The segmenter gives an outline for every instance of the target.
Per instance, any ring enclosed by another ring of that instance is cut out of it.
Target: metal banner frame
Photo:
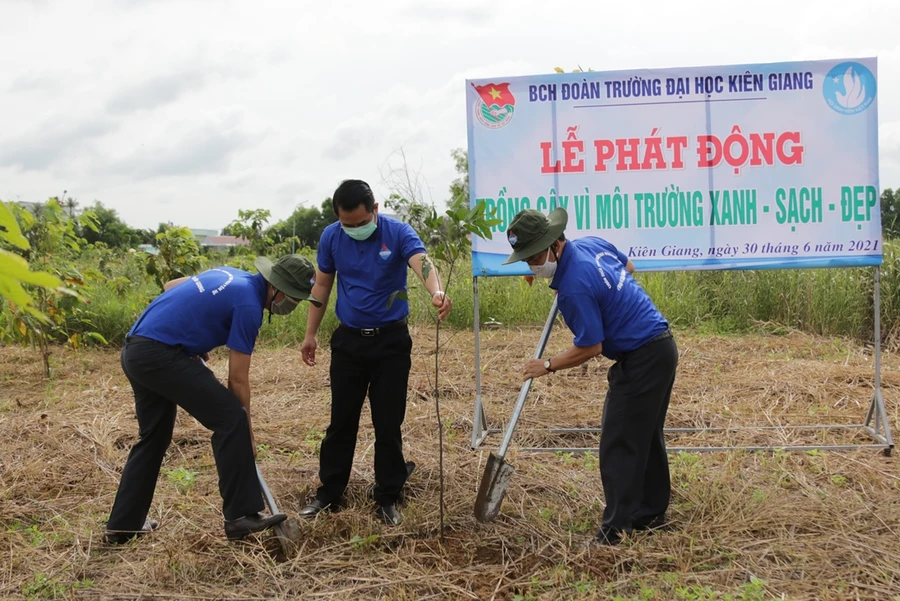
[[[874,271],[874,361],[875,372],[874,391],[865,420],[862,424],[837,425],[819,424],[813,425],[686,428],[665,428],[664,433],[734,432],[739,431],[779,431],[804,430],[809,431],[862,430],[875,441],[868,444],[769,446],[721,446],[667,447],[668,452],[710,452],[734,450],[759,451],[855,450],[865,448],[881,449],[886,456],[890,456],[894,445],[882,391],[881,366],[880,266],[875,266]],[[475,397],[471,449],[476,450],[482,448],[488,436],[503,431],[488,427],[482,396],[480,328],[480,306],[478,276],[473,276],[474,306],[475,366]],[[596,445],[591,447],[522,447],[517,450],[525,452],[590,452],[598,450]],[[601,428],[548,428],[534,431],[552,434],[600,434]],[[536,357],[541,357],[553,326],[545,328],[538,345]],[[557,308],[554,301],[551,313]]]

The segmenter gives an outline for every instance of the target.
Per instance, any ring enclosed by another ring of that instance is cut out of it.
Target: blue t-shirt
[[[182,345],[190,355],[198,355],[224,345],[233,350],[252,355],[262,321],[268,284],[261,274],[253,274],[230,267],[219,267],[201,273],[165,292],[152,301],[128,334],[149,338],[170,345]]]
[[[558,307],[574,337],[574,345],[586,348],[602,342],[602,355],[614,360],[618,353],[635,350],[667,329],[668,323],[643,289],[625,268],[628,258],[612,244],[598,237],[587,237],[567,242],[550,287],[558,291]]]
[[[378,214],[376,231],[365,241],[354,240],[343,231],[338,221],[325,228],[320,240],[317,253],[318,268],[325,274],[337,273],[338,293],[336,305],[336,314],[340,322],[351,328],[372,328],[381,327],[404,318],[409,314],[409,306],[407,301],[397,298],[388,306],[391,295],[396,291],[407,291],[408,259],[419,253],[425,253],[426,249],[413,228],[407,223]]]

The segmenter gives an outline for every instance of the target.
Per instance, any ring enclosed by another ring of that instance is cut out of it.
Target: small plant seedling
[[[184,468],[176,468],[168,472],[167,475],[168,480],[173,483],[177,491],[182,494],[186,494],[196,482],[197,472],[192,471]]]
[[[488,239],[492,238],[491,228],[502,221],[486,213],[486,202],[478,201],[473,207],[469,208],[469,198],[463,195],[457,195],[450,203],[444,215],[439,215],[433,207],[424,210],[423,224],[429,231],[439,233],[431,251],[422,256],[419,270],[423,282],[427,282],[434,267],[433,260],[437,260],[448,267],[443,293],[448,297],[455,267],[458,260],[470,254],[471,248],[470,235]],[[445,513],[443,461],[444,429],[440,411],[439,382],[440,319],[435,318],[435,344],[434,385],[433,394],[437,419],[439,451],[439,502],[440,536],[443,541],[445,530]],[[396,299],[409,300],[408,294],[402,290],[392,292],[388,300],[388,308]]]
[[[371,546],[379,540],[379,536],[376,534],[372,534],[366,537],[362,537],[359,535],[355,535],[350,539],[351,545],[354,549],[362,549]]]

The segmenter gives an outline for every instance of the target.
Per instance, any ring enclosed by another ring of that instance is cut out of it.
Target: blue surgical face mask
[[[368,239],[375,231],[377,227],[376,219],[374,217],[373,220],[366,224],[358,227],[352,227],[341,226],[344,232],[354,240],[361,241]]]

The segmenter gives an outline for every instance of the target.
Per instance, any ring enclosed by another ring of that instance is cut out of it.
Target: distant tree
[[[248,240],[250,244],[250,250],[257,255],[265,254],[266,250],[273,242],[266,227],[271,216],[271,212],[266,209],[256,209],[254,210],[239,210],[238,218],[230,223],[223,231],[229,235]]]
[[[146,261],[146,270],[149,275],[154,278],[161,290],[168,281],[181,277],[194,275],[206,267],[207,259],[201,255],[200,249],[189,229],[184,227],[169,227],[163,232],[156,235],[156,242],[159,252],[155,255],[148,255]]]
[[[97,230],[86,228],[81,231],[81,235],[90,245],[100,241],[111,247],[133,247],[142,242],[146,237],[145,233],[131,228],[119,217],[116,210],[106,207],[97,200],[88,210],[93,215]]]
[[[137,230],[140,235],[140,244],[144,244],[153,245],[155,242],[157,233],[161,233],[149,228],[147,229]]]
[[[458,198],[464,198],[468,200],[469,194],[468,156],[467,151],[458,148],[451,151],[451,156],[454,160],[456,172],[461,176],[452,181],[450,189],[451,202]]]
[[[332,198],[325,198],[319,207],[297,207],[288,218],[280,221],[271,227],[268,233],[274,242],[279,243],[294,241],[293,248],[302,247],[316,248],[322,233],[326,227],[337,220],[332,204]]]
[[[73,197],[67,197],[63,204],[69,215],[70,219],[73,219],[79,204],[76,199],[71,198]]]

